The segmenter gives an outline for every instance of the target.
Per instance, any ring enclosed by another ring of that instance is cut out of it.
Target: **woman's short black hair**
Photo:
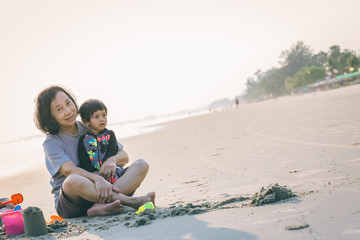
[[[97,99],[90,99],[86,101],[80,106],[79,112],[81,117],[81,118],[84,123],[90,121],[90,119],[95,112],[99,110],[105,110],[106,114],[107,112],[107,108],[104,103]]]
[[[46,134],[54,135],[60,132],[60,128],[57,122],[53,118],[51,114],[51,103],[54,98],[58,92],[62,92],[68,96],[70,100],[74,103],[74,104],[78,112],[78,107],[75,99],[69,91],[60,86],[50,86],[39,93],[36,99],[36,107],[34,115],[34,120],[35,124],[38,129]]]

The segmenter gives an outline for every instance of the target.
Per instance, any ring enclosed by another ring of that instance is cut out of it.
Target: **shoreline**
[[[43,164],[44,160],[44,156],[42,150],[42,144],[46,136],[45,134],[34,134],[36,135],[25,136],[0,142],[0,146],[4,149],[0,162],[2,166],[0,170],[0,180],[4,178],[10,177],[13,175],[18,175],[30,168],[31,169]],[[158,117],[150,120],[144,119],[137,120],[120,123],[109,124],[109,128],[115,132],[118,140],[120,141],[125,138],[134,137],[161,129],[161,125],[169,121],[181,120],[185,118],[205,114],[200,112],[198,115],[177,115],[169,117]],[[17,148],[23,149],[21,153],[16,153],[16,159],[22,159],[14,164],[12,160],[14,155],[12,149]],[[28,161],[30,157],[31,161]]]

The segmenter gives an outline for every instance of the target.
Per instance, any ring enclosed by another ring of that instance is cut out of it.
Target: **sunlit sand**
[[[68,219],[73,232],[63,230],[63,235],[55,233],[44,236],[49,239],[56,238],[118,239],[129,237],[142,240],[144,237],[161,239],[173,237],[179,239],[270,239],[313,239],[360,239],[360,219],[358,199],[360,199],[360,119],[359,115],[360,97],[360,85],[342,88],[300,96],[287,97],[257,103],[241,105],[237,108],[173,121],[162,124],[159,130],[119,140],[124,146],[130,157],[130,162],[140,158],[146,159],[150,165],[149,175],[135,194],[142,195],[154,189],[157,197],[154,219],[137,221],[132,209],[127,209],[125,213],[110,217]],[[1,180],[0,192],[3,198],[19,191],[24,197],[23,207],[36,206],[42,209],[46,218],[55,213],[49,182],[49,176],[43,164],[38,167]],[[297,196],[274,203],[258,206],[251,206],[247,204],[248,199],[265,187],[277,183],[291,190]],[[199,205],[189,216],[192,205]],[[44,158],[40,150],[35,157]],[[221,208],[210,207],[221,202]],[[229,198],[236,200],[226,202]]]

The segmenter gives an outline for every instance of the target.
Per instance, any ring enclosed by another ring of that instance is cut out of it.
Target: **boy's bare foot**
[[[126,202],[123,202],[124,204],[129,206],[135,209],[136,209],[148,202],[152,202],[155,206],[155,192],[150,192],[146,195],[138,197],[134,197],[130,200]]]
[[[87,214],[89,216],[98,216],[115,215],[121,213],[123,210],[123,206],[120,202],[120,200],[115,200],[114,202],[110,203],[102,204],[104,203],[95,203],[92,207],[88,209]]]
[[[155,192],[151,192],[147,194],[148,198],[148,202],[152,202],[155,207]]]

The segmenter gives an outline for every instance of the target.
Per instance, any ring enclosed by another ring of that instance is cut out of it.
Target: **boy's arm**
[[[108,130],[108,134],[110,135],[110,140],[109,138],[107,150],[104,160],[102,161],[105,162],[108,158],[113,156],[116,155],[119,149],[119,146],[114,132],[110,130]],[[120,144],[121,148],[123,147]]]
[[[108,160],[110,160],[112,164],[114,164],[117,166],[123,167],[129,162],[129,158],[128,155],[123,149],[121,145],[121,149],[119,149],[118,143],[114,132],[110,130],[110,140],[109,144],[111,147],[112,157],[110,154]]]
[[[112,147],[118,151],[112,156],[107,159],[103,164],[100,170],[99,174],[105,178],[106,179],[112,178],[115,177],[116,170],[116,166],[124,167],[129,161],[129,159],[128,155],[124,150],[117,147],[118,145],[114,132],[110,130],[110,142],[112,139],[112,141],[109,145],[111,144]]]

